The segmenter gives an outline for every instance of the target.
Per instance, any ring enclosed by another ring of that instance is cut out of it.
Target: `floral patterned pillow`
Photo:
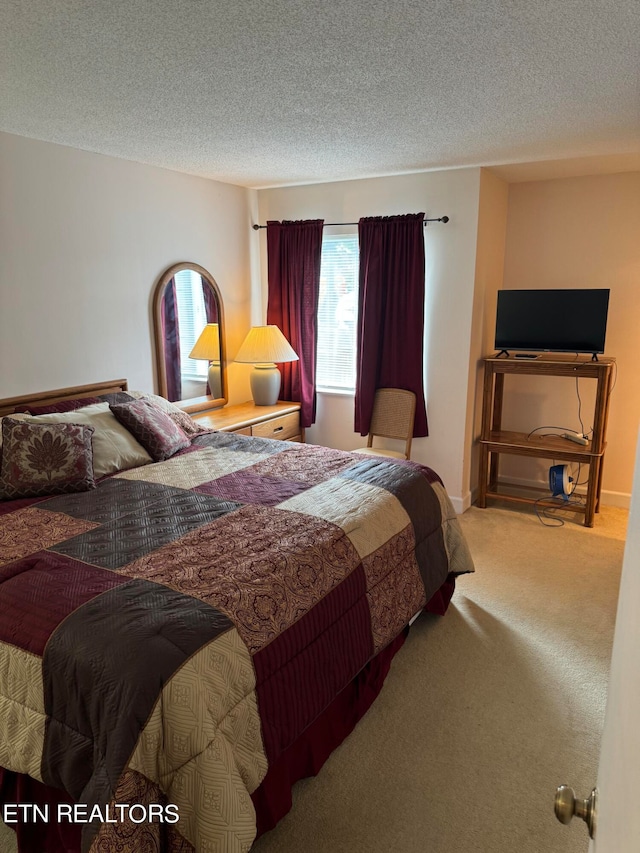
[[[155,461],[165,460],[180,450],[190,446],[191,440],[180,427],[172,420],[170,416],[151,401],[142,398],[129,402],[110,406],[111,410],[120,423],[128,429],[134,437],[145,449]]]
[[[194,420],[187,412],[177,410],[175,411],[168,411],[166,412],[171,419],[187,436],[191,437],[212,431],[210,429],[203,427]]]
[[[0,497],[7,499],[44,496],[95,489],[92,442],[93,427],[75,424],[35,424],[5,416],[2,421],[3,438],[0,471]]]

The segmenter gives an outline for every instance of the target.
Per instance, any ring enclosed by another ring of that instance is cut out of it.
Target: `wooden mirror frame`
[[[164,340],[162,332],[162,301],[166,287],[176,273],[188,269],[198,273],[204,281],[208,284],[215,296],[218,308],[218,317],[220,340],[221,378],[221,388],[222,396],[217,398],[206,396],[174,402],[189,410],[216,408],[224,406],[228,399],[226,368],[226,353],[224,327],[224,317],[222,296],[216,282],[207,270],[198,264],[190,262],[182,262],[173,265],[163,272],[155,286],[153,297],[153,313],[155,348],[156,370],[159,395],[168,399],[167,379],[164,354]]]

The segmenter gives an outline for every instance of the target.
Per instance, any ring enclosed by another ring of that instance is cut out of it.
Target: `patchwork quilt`
[[[82,830],[82,851],[247,851],[257,834],[251,796],[274,761],[379,651],[392,641],[452,573],[474,570],[451,503],[436,473],[421,465],[306,445],[211,432],[169,460],[128,470],[103,480],[94,491],[0,504],[0,701],[0,766],[62,790],[76,802],[101,808]],[[107,807],[122,804],[175,804],[180,820],[173,824],[100,819]]]

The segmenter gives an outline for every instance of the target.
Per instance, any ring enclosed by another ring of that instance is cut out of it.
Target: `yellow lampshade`
[[[252,327],[237,354],[235,362],[258,364],[270,364],[297,361],[298,356],[277,326],[273,325]]]
[[[220,361],[220,348],[219,325],[214,323],[206,325],[197,340],[193,348],[190,353],[189,357],[195,359],[199,359],[211,361]]]

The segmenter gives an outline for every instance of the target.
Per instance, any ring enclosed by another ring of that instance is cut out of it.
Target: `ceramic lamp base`
[[[255,365],[250,375],[250,383],[253,399],[255,404],[261,406],[275,405],[278,399],[281,382],[281,374],[275,364],[266,364],[262,365]]]
[[[219,360],[215,362],[211,362],[208,372],[208,383],[210,395],[214,398],[222,398],[221,367]]]

